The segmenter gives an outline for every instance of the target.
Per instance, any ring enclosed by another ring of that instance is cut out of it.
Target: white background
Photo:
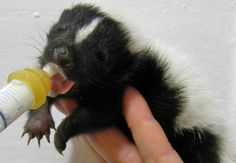
[[[200,0],[196,1],[192,0],[128,0],[130,1],[120,0],[113,1],[107,0],[91,2],[97,3],[105,9],[118,15],[119,20],[126,22],[138,36],[142,36],[142,39],[151,43],[157,41],[168,45],[180,53],[185,53],[200,69],[200,73],[206,81],[207,86],[220,101],[220,106],[224,109],[227,114],[226,118],[232,123],[232,128],[231,135],[235,131],[236,101],[235,103],[236,85],[236,30],[235,26],[236,18],[236,0]],[[4,86],[8,74],[17,69],[36,65],[39,52],[30,46],[30,44],[42,49],[43,42],[40,37],[39,32],[45,39],[45,33],[56,20],[63,9],[82,1],[56,0],[6,0],[0,0],[0,86]],[[72,154],[70,144],[63,158],[54,149],[53,145],[48,145],[44,139],[40,149],[37,146],[36,140],[32,142],[28,148],[26,144],[27,138],[20,139],[25,119],[24,115],[3,132],[0,135],[0,163],[26,163],[39,162],[50,163],[59,162],[57,163],[75,162],[92,163],[93,157],[90,157],[91,154],[86,151],[81,143],[77,143],[76,150],[73,148],[74,154]],[[54,110],[54,115],[58,124],[63,116]],[[76,160],[74,153],[80,158]]]

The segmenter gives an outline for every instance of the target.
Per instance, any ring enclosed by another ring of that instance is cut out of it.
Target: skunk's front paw
[[[63,132],[63,128],[62,125],[59,125],[55,134],[54,140],[54,144],[56,148],[56,149],[59,153],[63,155],[63,151],[64,151],[66,147],[66,143],[67,141],[66,137]]]
[[[24,127],[24,130],[22,134],[22,138],[27,132],[29,136],[28,143],[27,143],[29,146],[30,141],[36,137],[38,141],[38,145],[40,146],[40,142],[43,136],[45,135],[46,138],[49,143],[50,143],[50,129],[55,129],[54,124],[52,117],[50,113],[49,114],[45,114],[44,112],[35,111],[31,113],[30,114],[29,118],[27,121]]]

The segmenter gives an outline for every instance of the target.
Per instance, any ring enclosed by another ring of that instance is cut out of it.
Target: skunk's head
[[[46,47],[43,54],[40,58],[40,62],[42,66],[50,62],[55,63],[60,69],[61,73],[68,79],[82,84],[88,82],[90,79],[101,80],[105,79],[107,75],[113,71],[117,65],[123,62],[128,51],[128,36],[126,31],[121,24],[98,10],[98,8],[88,5],[83,5],[79,4],[71,9],[66,9],[62,14],[58,22],[53,25],[48,34]]]

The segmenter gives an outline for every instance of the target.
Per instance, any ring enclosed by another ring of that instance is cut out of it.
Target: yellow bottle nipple
[[[27,68],[23,70],[16,71],[12,73],[8,76],[8,83],[13,80],[18,80],[26,84],[31,90],[34,97],[34,101],[31,110],[36,110],[46,102],[46,98],[51,88],[50,78],[48,74],[46,72],[39,68]]]

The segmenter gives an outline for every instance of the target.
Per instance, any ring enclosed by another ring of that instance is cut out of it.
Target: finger
[[[137,151],[136,147],[126,139],[126,137],[116,129],[106,129],[105,131],[99,132],[86,136],[87,139],[91,145],[102,158],[108,162],[125,163],[135,162],[136,163],[141,163],[141,160]]]
[[[141,156],[145,162],[149,162],[153,161],[163,163],[171,162],[174,163],[178,162],[182,162],[180,158],[177,154],[173,149],[168,141],[167,137],[165,136],[164,132],[159,124],[154,118],[145,100],[138,91],[132,88],[128,88],[124,96],[124,115],[126,119],[128,125],[131,131],[136,145]]]

